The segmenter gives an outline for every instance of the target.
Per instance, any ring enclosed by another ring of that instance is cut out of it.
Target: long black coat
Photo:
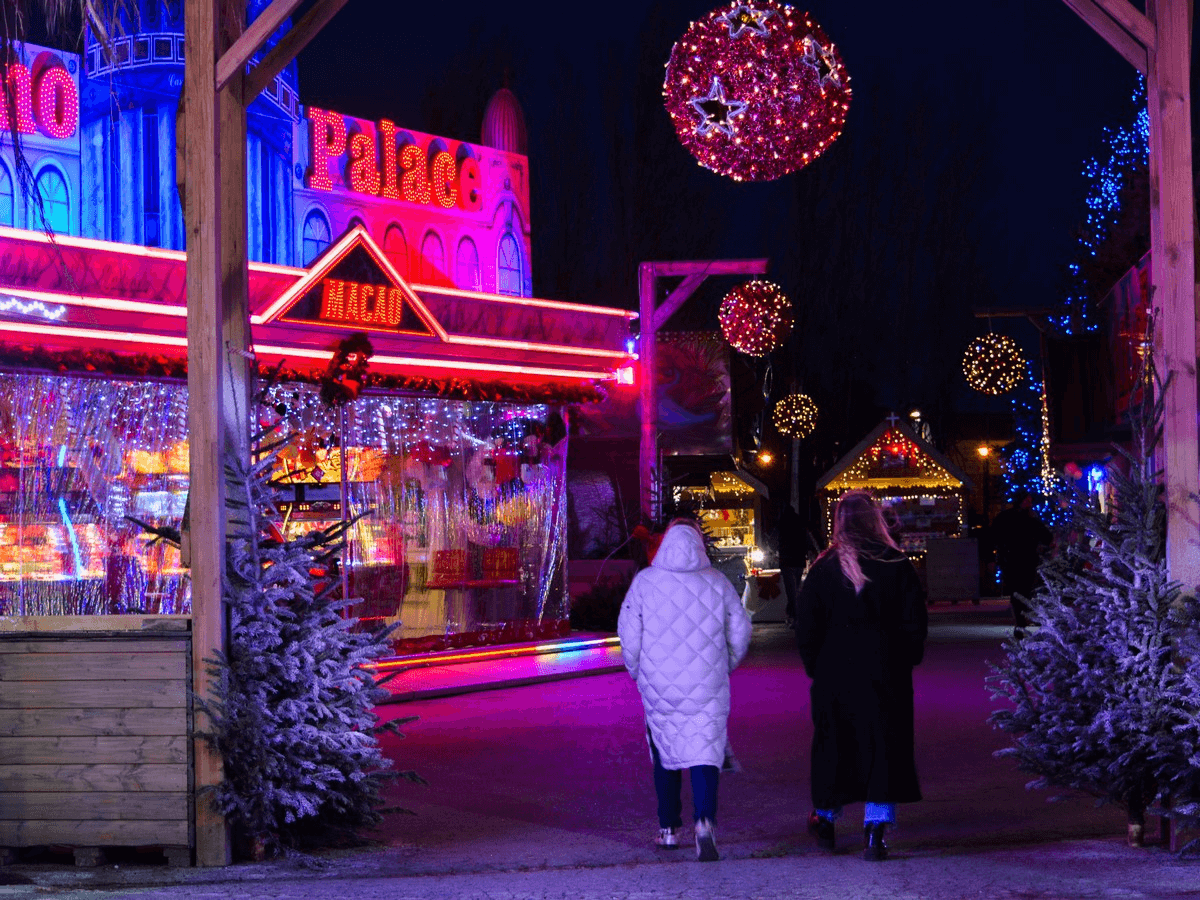
[[[815,562],[804,582],[797,605],[795,626],[799,650],[807,673],[812,678],[811,701],[814,730],[811,766],[812,801],[817,809],[830,809],[854,802],[896,803],[921,800],[914,758],[912,668],[922,660],[927,629],[925,597],[915,570],[903,553],[881,545],[859,562],[868,581],[858,595],[842,572],[836,554],[828,553]]]

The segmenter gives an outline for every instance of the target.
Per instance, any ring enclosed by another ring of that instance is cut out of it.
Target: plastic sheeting
[[[367,394],[338,412],[322,405],[314,387],[286,384],[273,387],[271,399],[296,437],[280,454],[276,476],[284,486],[280,526],[287,535],[340,520],[344,494],[349,517],[365,513],[351,531],[343,561],[355,613],[368,621],[398,623],[396,639],[414,649],[542,638],[565,631],[569,608],[565,577],[566,495],[566,430],[560,410],[547,406]],[[0,376],[0,615],[161,614],[190,612],[188,580],[175,550],[152,540],[129,516],[155,526],[179,527],[187,494],[186,387],[178,383],[135,382],[29,374]]]

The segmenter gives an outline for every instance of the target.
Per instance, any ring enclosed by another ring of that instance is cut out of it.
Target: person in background
[[[808,824],[820,848],[831,851],[835,848],[835,822],[846,803],[865,802],[863,858],[874,862],[888,858],[884,829],[895,820],[895,804],[921,800],[914,756],[912,668],[922,661],[927,628],[925,597],[916,570],[890,534],[878,505],[866,491],[850,491],[842,496],[835,511],[832,542],[810,569],[798,598],[795,627],[798,649],[811,683],[811,710],[814,728],[811,761],[811,787],[814,810]]]
[[[672,520],[650,565],[635,576],[619,612],[618,629],[624,663],[642,698],[657,795],[659,828],[655,843],[662,848],[676,848],[682,823],[682,770],[689,769],[694,808],[696,851],[701,862],[718,860],[715,836],[718,778],[728,747],[727,722],[730,709],[730,675],[748,650],[751,633],[750,618],[728,580],[711,566],[700,527],[693,519]]]
[[[1033,510],[1033,497],[1022,489],[1015,493],[1010,506],[996,515],[991,527],[991,537],[996,548],[997,558],[1005,591],[1009,595],[1014,617],[1014,634],[1019,637],[1028,623],[1028,601],[1037,587],[1037,572],[1043,552],[1052,545],[1053,535]]]

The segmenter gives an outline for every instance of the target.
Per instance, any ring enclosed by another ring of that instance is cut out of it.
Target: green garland
[[[605,398],[605,391],[596,384],[541,383],[537,384],[510,383],[464,378],[436,378],[385,374],[369,371],[362,386],[365,390],[418,393],[448,399],[503,402],[579,404],[599,402]],[[145,378],[185,380],[187,375],[187,359],[159,354],[130,354],[94,349],[57,350],[34,346],[0,343],[0,368],[12,370],[32,370],[62,374],[104,375],[122,378]],[[274,373],[277,380],[313,384],[320,383],[322,371],[260,365],[259,372],[263,375]]]

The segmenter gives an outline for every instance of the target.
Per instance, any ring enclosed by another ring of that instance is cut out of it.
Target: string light
[[[803,439],[815,431],[818,408],[814,401],[805,394],[797,393],[788,396],[777,403],[773,415],[774,424],[780,432],[795,439]]]
[[[1013,389],[1021,380],[1025,371],[1025,359],[1018,345],[1011,338],[1001,335],[989,334],[972,340],[963,357],[963,371],[969,386],[988,395],[999,396]]]
[[[793,320],[790,302],[777,285],[767,281],[753,280],[730,291],[723,300],[718,313],[718,320],[725,338],[735,349],[752,356],[764,356],[779,346],[791,331]]]
[[[851,94],[848,75],[833,43],[808,16],[771,0],[735,1],[692,23],[673,48],[667,65],[663,91],[665,104],[681,143],[706,168],[737,180],[771,180],[803,167],[824,153],[843,129]]]

